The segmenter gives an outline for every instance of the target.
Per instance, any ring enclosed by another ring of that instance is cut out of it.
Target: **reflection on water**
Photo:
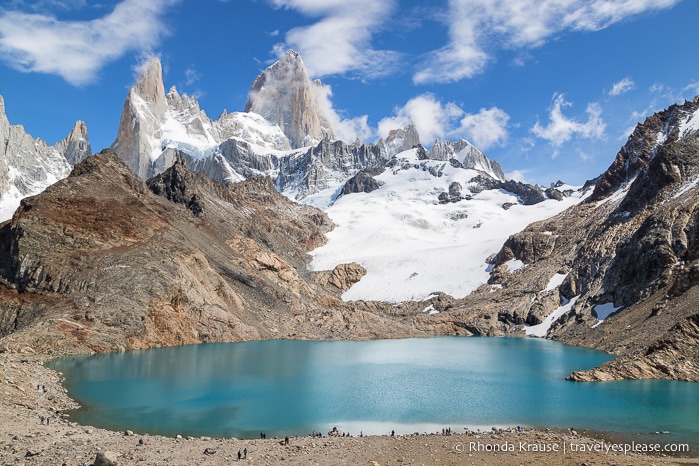
[[[304,434],[319,430],[326,433],[332,426],[375,434],[387,433],[393,425],[397,432],[431,431],[438,427],[512,426],[517,425],[570,427],[627,432],[671,431],[670,441],[699,438],[699,384],[661,381],[632,381],[597,383],[576,383],[563,380],[571,371],[591,368],[611,358],[603,353],[544,340],[464,337],[351,342],[347,341],[270,341],[198,345],[64,359],[50,365],[65,374],[69,391],[85,407],[70,416],[78,422],[107,428],[166,434],[255,437],[263,430],[271,435]]]

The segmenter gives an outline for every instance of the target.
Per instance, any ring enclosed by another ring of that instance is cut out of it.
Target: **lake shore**
[[[496,465],[543,464],[551,465],[586,464],[662,465],[685,464],[699,464],[698,451],[691,451],[682,457],[611,451],[620,441],[604,434],[555,429],[498,429],[485,432],[467,432],[447,436],[439,434],[420,434],[355,437],[293,437],[286,446],[281,439],[250,440],[202,438],[176,438],[136,433],[118,432],[75,424],[64,412],[78,407],[61,384],[61,375],[43,365],[48,358],[43,355],[0,353],[0,379],[3,383],[0,422],[0,464],[49,465],[92,465],[100,451],[115,458],[119,465],[143,464],[174,465],[196,464],[209,465],[227,464],[238,459],[238,452],[247,449],[247,463],[255,465],[357,464],[380,465],[403,464],[492,464]],[[666,440],[659,436],[657,442],[663,446]],[[670,443],[671,448],[680,446]]]

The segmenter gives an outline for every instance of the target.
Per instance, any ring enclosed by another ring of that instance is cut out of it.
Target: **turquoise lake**
[[[436,432],[447,426],[460,433],[465,427],[487,429],[493,426],[557,427],[646,434],[669,430],[663,440],[695,442],[699,437],[699,384],[662,381],[630,381],[595,383],[576,383],[563,380],[571,371],[591,368],[612,358],[608,354],[545,340],[518,338],[442,337],[437,338],[369,341],[266,341],[197,345],[61,359],[48,364],[52,368],[63,372],[69,392],[84,407],[71,413],[71,419],[85,425],[147,433],[247,438],[257,438],[262,430],[270,436],[305,435],[317,430],[326,433],[334,426],[353,435],[370,434]]]

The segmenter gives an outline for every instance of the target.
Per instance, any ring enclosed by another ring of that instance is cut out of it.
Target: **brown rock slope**
[[[15,352],[27,347],[40,352],[98,352],[203,342],[279,338],[366,338],[426,335],[450,330],[421,322],[417,303],[397,307],[380,303],[343,303],[338,295],[365,273],[357,264],[341,265],[334,271],[314,275],[307,271],[307,251],[323,243],[331,223],[322,211],[293,203],[278,193],[269,179],[257,177],[226,187],[201,175],[191,174],[180,161],[161,175],[144,183],[109,150],[78,164],[70,176],[47,189],[44,193],[24,200],[13,219],[0,227],[0,336],[4,337],[0,346]]]
[[[523,323],[538,324],[565,302],[576,298],[572,309],[554,322],[546,336],[569,343],[601,349],[622,356],[592,371],[575,373],[573,380],[604,380],[626,378],[662,378],[699,381],[699,281],[699,134],[686,122],[699,108],[699,98],[654,115],[637,127],[608,170],[600,177],[591,196],[584,202],[551,219],[536,223],[508,239],[496,258],[490,282],[461,303],[460,307],[476,309],[497,323],[493,331],[501,333],[521,331]],[[511,273],[505,263],[512,259],[520,259],[527,266]],[[556,273],[566,277],[559,286],[549,286]]]

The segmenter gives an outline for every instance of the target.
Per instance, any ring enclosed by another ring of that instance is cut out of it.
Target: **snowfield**
[[[469,181],[482,172],[453,167],[447,162],[417,159],[417,151],[411,150],[397,155],[404,162],[375,177],[383,186],[372,193],[359,193],[342,196],[325,210],[336,225],[335,229],[327,234],[329,242],[311,252],[313,271],[330,270],[342,263],[357,262],[367,270],[366,276],[341,296],[346,300],[381,300],[393,303],[425,299],[435,292],[443,292],[460,299],[488,281],[488,275],[486,259],[499,251],[505,240],[531,223],[548,218],[580,202],[584,197],[578,192],[562,201],[549,200],[530,206],[516,204],[507,209],[503,208],[504,203],[518,203],[514,194],[501,190],[489,190],[476,193],[468,189],[476,187]],[[438,195],[447,191],[454,180],[462,185],[462,195],[473,196],[455,203],[439,204]],[[323,204],[316,196],[308,201],[316,205]],[[442,169],[442,176],[433,175],[430,170]]]

